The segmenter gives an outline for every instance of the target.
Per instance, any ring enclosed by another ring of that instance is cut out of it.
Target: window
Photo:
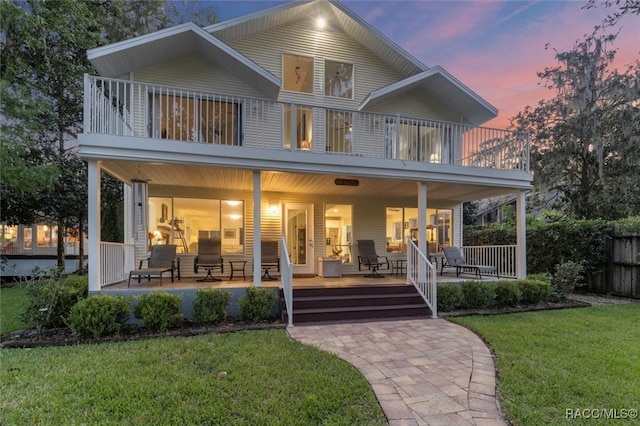
[[[307,151],[312,150],[313,134],[312,123],[312,108],[296,107],[295,111],[294,126],[294,134],[292,135],[291,132],[292,108],[287,105],[284,109],[284,129],[285,139],[284,144],[285,148],[290,149],[292,136],[294,137],[295,139],[294,144],[297,149]]]
[[[408,120],[400,123],[399,125],[393,121],[386,122],[386,138],[387,154],[388,158],[435,163],[450,164],[450,131],[446,126],[414,120]]]
[[[327,204],[325,207],[325,235],[326,243],[325,256],[333,256],[341,259],[343,263],[350,263],[352,260],[352,205]]]
[[[58,231],[58,226],[42,225],[36,225],[37,247],[57,247]]]
[[[283,68],[282,72],[283,80],[283,90],[288,91],[311,94],[313,92],[314,70],[314,59],[310,57],[287,54],[283,54]]]
[[[353,64],[338,62],[329,60],[325,60],[325,95],[335,97],[353,99]]]
[[[198,253],[198,239],[208,237],[217,238],[221,240],[223,254],[238,253],[244,253],[244,205],[242,201],[230,200],[184,198],[171,198],[149,197],[149,245],[164,244],[177,244],[179,253]]]
[[[152,131],[152,137],[184,141],[189,141],[230,145],[241,145],[240,122],[240,105],[232,101],[206,97],[185,97],[177,95],[155,94],[153,97],[151,113]]]
[[[352,131],[353,115],[347,112],[327,111],[326,116],[326,149],[328,152],[351,153],[352,151]]]
[[[418,208],[387,207],[386,212],[386,252],[406,252],[406,240],[409,236],[413,241],[417,241],[419,233],[418,220]],[[427,235],[428,249],[429,253],[441,251],[443,247],[450,246],[452,241],[452,210],[446,209],[427,209]]]
[[[0,253],[5,254],[13,254],[17,253],[19,248],[18,245],[18,226],[14,225],[12,226],[4,224],[1,224],[2,235],[0,243]]]

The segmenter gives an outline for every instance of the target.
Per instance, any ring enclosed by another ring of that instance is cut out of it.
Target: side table
[[[241,271],[243,276],[243,280],[246,280],[245,269],[247,261],[245,260],[237,260],[233,261],[229,261],[230,267],[231,272],[229,280],[233,280],[234,274],[234,272],[239,272]]]
[[[394,259],[396,260],[391,260],[392,264],[392,275],[394,275],[397,277],[406,273],[406,259]]]

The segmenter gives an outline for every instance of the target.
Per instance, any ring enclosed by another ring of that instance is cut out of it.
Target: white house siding
[[[439,103],[433,99],[426,96],[421,92],[415,90],[399,96],[373,108],[372,111],[385,114],[399,114],[405,117],[441,121],[456,121],[458,117],[448,111]]]
[[[266,96],[234,76],[214,65],[197,55],[188,55],[183,57],[144,69],[136,71],[133,75],[133,80],[196,90],[233,96],[262,98]]]
[[[254,89],[231,74],[211,64],[199,56],[195,55],[189,55],[184,57],[138,71],[133,74],[132,80],[166,86],[191,89],[204,92],[240,97],[255,98],[259,99],[244,105],[244,136],[245,146],[278,149],[282,146],[281,125],[265,127],[264,122],[280,123],[282,115],[282,109],[280,105],[266,101],[260,100],[265,98],[264,94]],[[147,96],[143,89],[138,89],[134,95],[134,108],[141,112],[148,101]],[[136,131],[135,135],[146,137],[146,115],[137,113],[138,120],[134,124]]]
[[[330,108],[356,109],[358,105],[370,92],[406,78],[342,32],[328,29],[318,35],[317,31],[311,28],[304,22],[296,22],[244,39],[228,43],[232,47],[278,77],[282,78],[282,53],[310,56],[315,57],[314,70],[315,94],[302,94],[283,92],[280,97],[282,101],[324,106]],[[354,64],[354,100],[349,100],[324,96],[324,59]]]

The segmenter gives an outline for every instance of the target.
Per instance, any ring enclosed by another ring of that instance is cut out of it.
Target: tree
[[[578,218],[599,218],[614,219],[627,216],[640,210],[640,133],[640,60],[629,66],[623,74],[612,68],[616,51],[608,48],[616,40],[616,34],[603,34],[604,27],[596,27],[593,32],[567,52],[556,52],[557,66],[547,68],[538,74],[548,88],[556,92],[554,99],[540,101],[535,108],[527,107],[513,121],[517,127],[531,131],[532,137],[532,167],[536,188],[538,192],[557,191],[560,195],[560,207],[566,212]]]
[[[621,17],[627,14],[633,14],[640,15],[640,0],[605,0],[601,1],[589,0],[585,6],[586,9],[601,7],[608,7],[606,8],[618,7],[604,19],[603,25],[608,26],[614,26],[617,24]]]
[[[0,16],[3,36],[0,40],[0,84],[3,113],[0,117],[1,130],[2,178],[1,221],[13,224],[46,221],[58,224],[58,267],[64,267],[64,233],[73,228],[81,236],[87,217],[86,163],[78,159],[76,137],[82,127],[83,75],[94,71],[86,56],[87,49],[164,28],[191,16],[203,25],[218,21],[215,9],[192,8],[198,2],[186,2],[181,6],[174,2],[150,0],[77,1],[73,0],[43,1],[39,0],[0,2]],[[81,263],[83,258],[83,238],[79,238]],[[117,188],[119,185],[107,184],[106,188]]]

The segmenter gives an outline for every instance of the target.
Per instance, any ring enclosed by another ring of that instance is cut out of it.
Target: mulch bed
[[[68,328],[58,328],[39,331],[34,328],[22,330],[0,337],[0,348],[28,348],[54,346],[65,346],[79,344],[94,344],[166,337],[189,336],[211,333],[225,333],[246,330],[259,330],[275,328],[285,328],[286,324],[280,322],[252,324],[235,321],[228,321],[217,325],[205,326],[186,319],[181,327],[161,332],[150,331],[142,326],[130,325],[125,325],[118,334],[99,338],[88,337],[75,334]]]
[[[438,316],[443,318],[450,317],[477,315],[493,315],[535,311],[574,308],[593,306],[589,303],[577,300],[567,299],[566,301],[560,302],[542,302],[535,305],[520,305],[512,307],[496,308],[458,310],[449,312],[438,312]]]
[[[28,348],[52,346],[63,346],[81,344],[94,344],[166,337],[189,336],[211,333],[225,333],[246,330],[259,330],[275,328],[285,328],[287,325],[278,320],[270,323],[251,324],[240,321],[229,320],[218,325],[204,326],[189,320],[184,320],[182,327],[162,332],[149,331],[141,325],[125,325],[118,334],[99,338],[88,337],[75,334],[68,328],[58,328],[39,331],[34,328],[21,330],[0,338],[0,348]],[[582,301],[569,299],[563,302],[552,303],[546,302],[535,305],[526,305],[504,308],[458,310],[450,312],[439,312],[438,316],[442,318],[473,315],[491,315],[533,311],[586,307],[592,304]]]

